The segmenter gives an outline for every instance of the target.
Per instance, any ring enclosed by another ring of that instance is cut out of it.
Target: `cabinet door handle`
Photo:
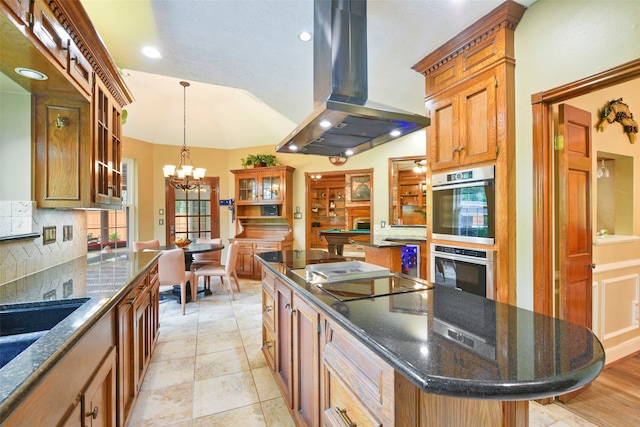
[[[336,411],[343,422],[347,427],[357,427],[357,423],[352,422],[349,418],[347,414],[347,410],[345,409],[340,409],[339,407],[335,407],[335,411]]]
[[[272,306],[270,305],[266,305],[264,309],[265,312],[271,312],[272,310]]]
[[[98,415],[98,411],[99,411],[97,406],[95,407],[94,407],[92,411],[87,413],[86,415],[87,417],[91,416],[94,420],[96,419]]]
[[[265,341],[263,345],[264,348],[268,349],[272,347],[272,345],[270,341]]]
[[[463,146],[459,146],[457,150],[460,152],[461,152],[466,148]]]
[[[592,269],[592,270],[596,268],[596,264],[594,263],[590,263],[592,264],[589,264],[588,268]]]

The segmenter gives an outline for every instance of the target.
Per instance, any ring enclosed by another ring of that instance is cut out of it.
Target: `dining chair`
[[[133,251],[136,252],[142,251],[145,249],[151,249],[158,248],[160,245],[159,240],[155,239],[156,240],[142,241],[137,241],[133,242]]]
[[[193,260],[190,268],[192,273],[198,268],[202,267],[206,265],[221,265],[221,253],[220,249],[215,251],[206,252],[200,253],[196,253],[192,254]],[[214,244],[219,245],[222,243],[221,238],[198,238],[196,242],[198,244]],[[204,285],[206,290],[210,288],[210,277],[206,275]]]
[[[191,297],[193,301],[197,301],[197,280],[194,280],[190,271],[186,271],[185,257],[181,248],[162,251],[158,264],[159,286],[166,286],[179,285],[181,292],[181,301],[183,316],[185,313],[187,283],[191,284]]]
[[[200,276],[210,277],[213,276],[219,276],[222,283],[224,284],[224,278],[226,277],[227,282],[231,295],[232,300],[235,300],[233,288],[231,281],[232,276],[235,280],[237,289],[240,293],[239,280],[236,273],[236,262],[239,249],[239,243],[235,242],[229,245],[227,253],[226,260],[224,265],[206,265],[195,270],[194,274],[195,276],[194,280],[197,284]]]

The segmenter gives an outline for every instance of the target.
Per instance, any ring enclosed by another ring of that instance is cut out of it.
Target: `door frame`
[[[554,299],[553,220],[554,216],[553,193],[553,105],[601,89],[635,79],[640,77],[640,58],[606,71],[556,88],[531,95],[533,122],[532,138],[533,152],[533,234],[540,243],[540,250],[533,251],[533,262],[534,304],[534,311],[554,317],[553,303]]]
[[[210,234],[210,238],[216,238],[220,237],[220,217],[218,209],[219,207],[219,177],[203,177],[203,184],[209,185],[211,189],[211,201],[212,217]],[[165,210],[167,215],[167,219],[165,225],[165,236],[167,244],[171,244],[173,241],[170,231],[170,226],[175,220],[173,211],[175,202],[175,189],[167,182],[165,182]],[[216,221],[212,221],[215,215]]]

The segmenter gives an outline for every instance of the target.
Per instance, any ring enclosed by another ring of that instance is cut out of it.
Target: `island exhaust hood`
[[[337,157],[346,157],[359,153],[430,125],[430,118],[368,101],[367,42],[366,0],[314,0],[314,111],[276,147],[276,152],[310,154]]]

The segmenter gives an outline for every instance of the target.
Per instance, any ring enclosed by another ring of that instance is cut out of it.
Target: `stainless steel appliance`
[[[431,282],[458,289],[491,299],[494,299],[494,250],[481,250],[474,248],[468,248],[437,244],[431,244]]]
[[[432,224],[432,234],[434,239],[445,240],[493,245],[495,236],[495,174],[493,166],[483,167],[432,175],[432,203],[433,207]]]

